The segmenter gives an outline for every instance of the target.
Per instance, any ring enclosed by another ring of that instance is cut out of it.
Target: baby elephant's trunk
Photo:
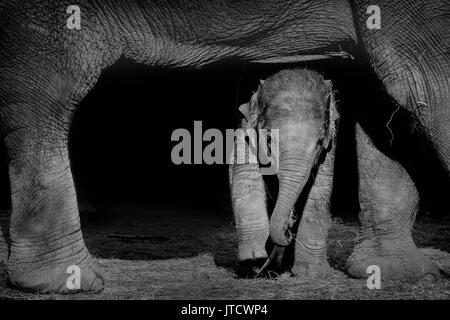
[[[292,240],[293,236],[291,232],[291,228],[294,223],[292,214],[294,206],[309,177],[313,162],[313,155],[303,156],[305,155],[285,153],[280,155],[279,182],[279,190],[276,204],[270,220],[270,236],[274,243],[280,246],[287,246]]]

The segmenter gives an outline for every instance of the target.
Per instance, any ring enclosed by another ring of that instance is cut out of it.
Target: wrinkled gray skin
[[[20,288],[48,292],[68,292],[66,271],[69,264],[81,267],[81,291],[102,290],[103,282],[96,265],[85,246],[80,227],[79,215],[67,148],[68,133],[74,109],[94,86],[102,71],[122,56],[147,65],[171,67],[200,67],[223,58],[234,57],[252,62],[301,61],[324,57],[326,52],[339,51],[339,44],[361,41],[364,45],[371,65],[393,99],[414,115],[434,144],[446,167],[450,169],[449,61],[448,1],[376,1],[382,12],[382,30],[367,30],[366,25],[368,1],[355,0],[353,4],[342,0],[318,1],[248,1],[194,1],[183,0],[165,1],[112,0],[108,1],[82,0],[76,1],[82,11],[82,30],[66,29],[66,9],[73,2],[60,0],[37,1],[1,0],[0,5],[0,110],[1,128],[9,158],[9,171],[12,194],[11,240],[7,268],[9,283]],[[403,168],[369,147],[362,147],[368,140],[363,131],[358,130],[360,172],[370,172],[378,179],[371,179],[365,174],[360,175],[360,195],[363,206],[362,217],[361,241],[349,264],[349,271],[356,276],[365,276],[365,267],[375,261],[382,265],[384,276],[403,279],[408,267],[412,278],[419,278],[433,269],[425,264],[411,240],[410,227],[418,195]],[[279,245],[287,244],[278,226],[271,226],[271,238]],[[399,177],[395,184],[389,183],[392,177]],[[357,39],[357,28],[362,38]]]
[[[325,276],[330,270],[326,255],[326,237],[330,223],[329,202],[331,197],[335,147],[335,135],[338,116],[330,82],[325,80],[316,72],[303,69],[295,69],[282,71],[265,80],[251,99],[250,103],[242,105],[240,109],[245,116],[241,126],[246,129],[254,128],[279,129],[279,170],[277,174],[279,181],[279,193],[275,210],[279,216],[272,215],[270,227],[277,226],[283,227],[283,231],[275,230],[270,232],[296,233],[295,252],[295,260],[292,272],[297,275],[306,275],[314,277]],[[269,234],[269,224],[265,202],[265,189],[258,166],[250,163],[234,164],[230,166],[230,178],[233,207],[239,240],[238,258],[242,261],[266,258],[265,244]],[[307,199],[297,230],[292,230],[293,221],[288,218],[301,191],[317,166],[314,182]]]

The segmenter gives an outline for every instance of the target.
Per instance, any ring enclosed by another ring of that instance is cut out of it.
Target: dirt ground
[[[281,275],[272,274],[272,278],[256,279],[240,279],[235,274],[237,238],[235,234],[231,212],[218,212],[210,209],[162,208],[133,205],[117,205],[102,208],[101,214],[82,216],[83,231],[86,243],[92,254],[97,257],[102,267],[106,281],[106,288],[102,293],[69,295],[38,295],[25,293],[6,287],[4,272],[0,277],[0,299],[391,299],[450,299],[450,219],[432,219],[420,216],[414,227],[414,238],[420,249],[438,265],[443,276],[439,281],[414,284],[382,281],[382,290],[368,290],[365,280],[349,278],[342,270],[355,242],[357,222],[335,219],[329,237],[329,263],[337,269],[329,278],[322,280],[313,280],[305,278],[295,278],[286,273]],[[1,211],[0,218],[4,225],[8,218],[7,211]]]

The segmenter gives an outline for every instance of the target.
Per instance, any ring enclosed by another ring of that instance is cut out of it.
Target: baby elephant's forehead
[[[306,120],[311,119],[321,119],[324,113],[325,104],[321,97],[313,92],[303,91],[304,92],[294,91],[284,91],[276,95],[273,100],[270,104],[270,111],[277,113],[288,113],[294,117],[298,117],[302,118]]]

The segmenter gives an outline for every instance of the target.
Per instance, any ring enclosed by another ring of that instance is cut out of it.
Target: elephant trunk
[[[280,154],[279,181],[279,190],[276,204],[270,220],[270,237],[276,245],[283,246],[287,246],[292,240],[293,236],[290,230],[292,226],[291,213],[296,202],[309,177],[313,162],[313,152],[306,157],[297,153],[291,154]]]

